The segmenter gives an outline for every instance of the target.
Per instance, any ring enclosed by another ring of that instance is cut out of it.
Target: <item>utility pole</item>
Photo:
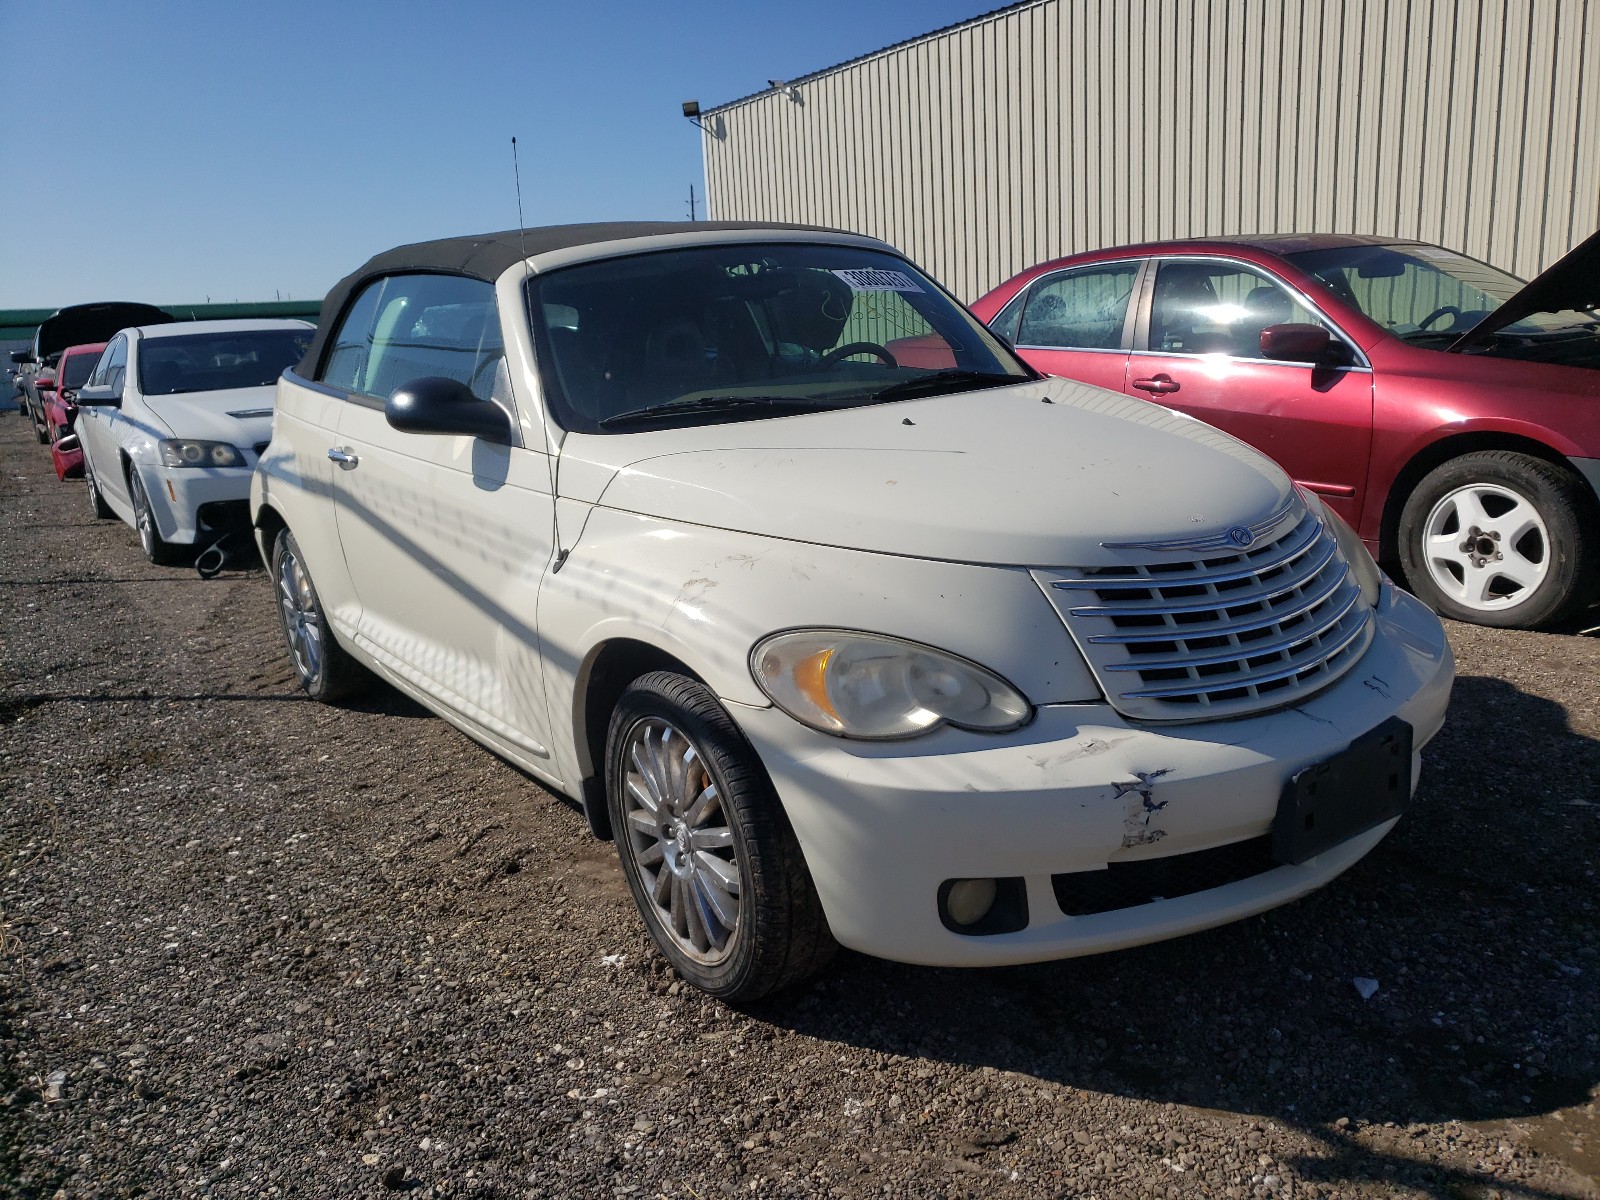
[[[698,220],[696,213],[696,201],[694,185],[691,183],[689,191],[689,218],[691,222]]]

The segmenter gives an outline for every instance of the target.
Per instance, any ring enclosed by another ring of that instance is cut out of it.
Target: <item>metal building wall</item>
[[[1329,231],[1398,235],[1442,243],[1528,277],[1600,226],[1600,0],[1034,0],[798,80],[793,98],[771,90],[709,111],[703,143],[710,215],[718,219],[769,219],[843,226],[889,239],[969,301],[1036,260],[1138,240],[1248,232]]]

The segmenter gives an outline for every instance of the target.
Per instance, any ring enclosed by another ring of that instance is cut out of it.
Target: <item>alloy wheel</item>
[[[323,656],[321,627],[315,592],[297,555],[292,550],[284,550],[279,559],[277,587],[282,618],[297,673],[305,684],[315,683],[322,668]]]
[[[745,891],[735,848],[735,834],[724,811],[718,789],[693,742],[675,726],[658,717],[641,718],[629,731],[623,748],[625,839],[660,925],[682,953],[709,967],[727,960],[738,938]]]
[[[136,470],[130,469],[130,496],[135,513],[136,525],[141,544],[147,557],[154,557],[155,547],[155,531],[152,511],[141,481]]]

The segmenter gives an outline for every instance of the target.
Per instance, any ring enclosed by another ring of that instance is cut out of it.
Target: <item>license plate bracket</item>
[[[1285,785],[1272,829],[1272,854],[1277,862],[1298,865],[1337,844],[1400,815],[1410,800],[1413,730],[1407,721],[1393,716],[1334,756],[1301,770]]]

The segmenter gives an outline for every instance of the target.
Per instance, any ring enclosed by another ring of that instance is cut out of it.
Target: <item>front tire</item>
[[[794,832],[757,756],[732,719],[702,683],[665,670],[645,675],[628,687],[614,710],[608,731],[606,780],[609,809],[624,874],[653,941],[682,978],[714,997],[733,1002],[754,1001],[820,971],[836,949]]]
[[[1479,451],[1450,460],[1426,475],[1406,501],[1399,527],[1400,555],[1411,591],[1441,615],[1490,627],[1533,629],[1559,624],[1577,615],[1594,597],[1600,581],[1600,546],[1593,499],[1582,479],[1570,470],[1528,455],[1509,451]]]
[[[370,678],[362,667],[337,643],[293,534],[286,528],[280,530],[272,548],[271,566],[281,622],[298,682],[310,697],[322,703],[333,703],[362,691]]]
[[[157,565],[169,565],[179,560],[181,549],[165,541],[160,535],[149,500],[137,468],[129,463],[128,470],[129,493],[135,519],[135,526],[144,553],[150,562]]]

